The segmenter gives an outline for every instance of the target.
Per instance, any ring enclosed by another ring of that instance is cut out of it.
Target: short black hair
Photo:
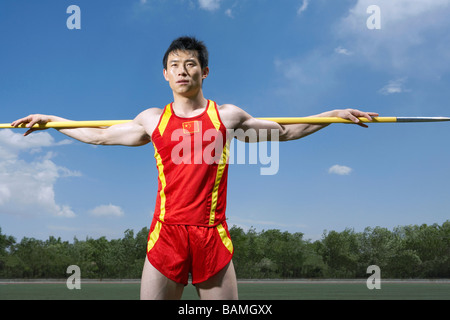
[[[168,59],[169,54],[176,51],[196,51],[198,56],[199,61],[202,69],[208,66],[209,54],[207,48],[203,42],[199,40],[194,37],[188,36],[183,36],[174,40],[169,47],[166,52],[163,59],[163,65],[164,69],[167,69],[167,65]]]

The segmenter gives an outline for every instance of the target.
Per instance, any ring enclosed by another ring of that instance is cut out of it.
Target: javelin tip
[[[397,122],[435,122],[446,121],[450,121],[450,117],[397,117]]]

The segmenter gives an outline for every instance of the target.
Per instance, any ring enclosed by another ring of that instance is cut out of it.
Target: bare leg
[[[238,298],[237,281],[233,263],[231,262],[226,266],[217,274],[211,278],[204,282],[195,285],[200,299],[205,300],[237,300]]]
[[[184,289],[184,285],[173,281],[169,279],[162,274],[155,268],[150,264],[146,257],[142,274],[140,296],[141,300],[180,300]]]

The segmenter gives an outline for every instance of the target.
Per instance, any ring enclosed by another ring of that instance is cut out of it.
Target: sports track
[[[450,279],[434,280],[381,280],[381,288],[369,290],[366,284],[366,279],[357,280],[238,280],[239,300],[450,300]],[[28,281],[0,279],[0,300],[139,300],[139,280],[125,280],[121,281],[113,280],[81,280],[81,289],[68,290],[65,280],[42,280]],[[190,284],[185,288],[182,300],[198,300],[195,288]]]

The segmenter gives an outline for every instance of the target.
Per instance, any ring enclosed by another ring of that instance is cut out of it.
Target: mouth
[[[187,84],[190,82],[187,80],[180,80],[175,83],[179,84]]]

